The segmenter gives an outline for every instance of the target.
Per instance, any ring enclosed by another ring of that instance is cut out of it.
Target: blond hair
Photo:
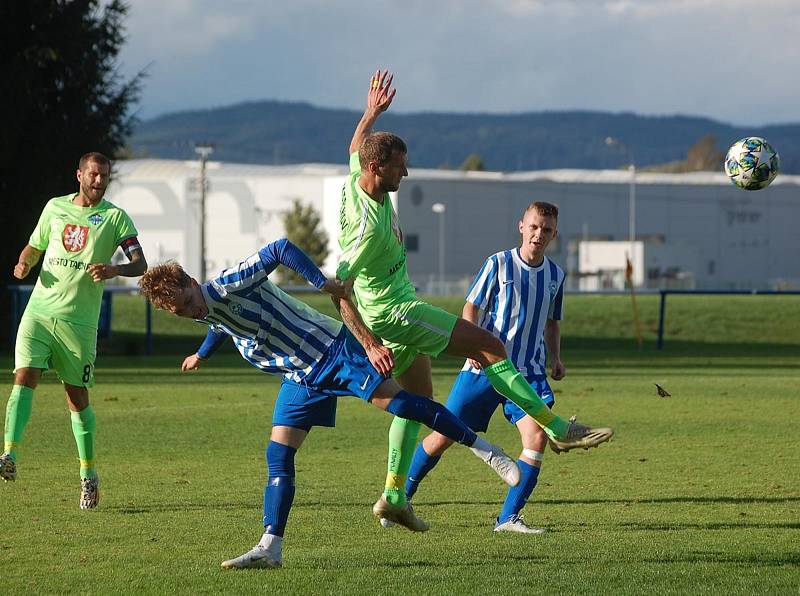
[[[176,304],[179,292],[191,286],[192,279],[177,262],[169,261],[151,268],[142,275],[138,282],[141,293],[157,308],[166,309]]]

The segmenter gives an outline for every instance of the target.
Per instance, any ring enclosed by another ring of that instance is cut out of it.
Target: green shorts
[[[80,387],[92,387],[94,383],[94,365],[96,357],[97,329],[45,316],[31,316],[26,313],[23,317],[18,328],[15,349],[15,372],[22,368],[55,369],[60,379],[67,384]]]
[[[381,316],[371,321],[371,330],[382,339],[384,344],[393,350],[395,361],[394,375],[398,376],[405,372],[420,353],[436,357],[447,348],[458,317],[442,309],[418,300],[394,303],[384,311]]]

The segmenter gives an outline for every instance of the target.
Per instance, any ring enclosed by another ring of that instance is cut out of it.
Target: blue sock
[[[283,536],[295,493],[295,469],[294,460],[296,449],[271,440],[266,450],[266,456],[269,475],[268,480],[264,493],[264,522],[265,532],[278,536]]]
[[[399,391],[390,402],[387,411],[399,417],[420,422],[435,431],[463,445],[470,446],[475,442],[477,435],[456,416],[436,401],[404,391]]]
[[[509,488],[503,507],[498,518],[498,523],[503,523],[520,512],[526,503],[537,483],[540,467],[534,466],[518,458],[517,463],[520,470],[520,480],[517,486]]]
[[[432,469],[434,468],[441,458],[441,456],[430,456],[424,449],[421,442],[417,448],[414,454],[405,486],[406,498],[411,499],[417,490],[419,484]]]

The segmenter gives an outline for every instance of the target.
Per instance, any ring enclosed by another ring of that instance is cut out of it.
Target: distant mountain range
[[[409,144],[409,162],[412,167],[437,168],[458,168],[471,153],[479,155],[487,170],[508,171],[565,168],[602,169],[622,167],[633,159],[637,166],[646,167],[684,159],[689,147],[706,135],[714,135],[722,152],[736,139],[749,135],[764,136],[776,147],[781,157],[783,173],[800,174],[800,123],[741,128],[705,118],[686,116],[644,116],[628,113],[571,111],[567,112],[537,112],[501,115],[477,113],[473,114],[429,113],[398,114],[389,112],[381,116],[378,128],[398,133]],[[162,158],[195,159],[194,143],[214,143],[213,159],[228,162],[265,164],[322,163],[347,164],[347,150],[353,130],[361,115],[356,111],[318,108],[306,103],[262,101],[243,103],[219,108],[172,113],[142,122],[128,143],[134,154]]]

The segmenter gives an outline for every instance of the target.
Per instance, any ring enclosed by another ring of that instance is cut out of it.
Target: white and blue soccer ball
[[[724,171],[734,185],[745,190],[759,190],[767,187],[776,178],[780,166],[778,152],[762,137],[745,137],[732,144],[728,151],[724,161]]]

